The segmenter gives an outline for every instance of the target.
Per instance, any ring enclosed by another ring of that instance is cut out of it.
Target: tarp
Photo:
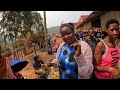
[[[13,71],[16,72],[17,72],[23,69],[28,63],[28,61],[21,59],[15,59],[17,60],[12,60],[10,63],[10,65]]]

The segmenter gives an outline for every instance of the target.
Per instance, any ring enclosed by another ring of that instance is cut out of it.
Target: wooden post
[[[46,49],[48,53],[48,40],[47,35],[47,31],[46,18],[46,13],[47,12],[43,11],[44,17],[44,26],[45,38]]]

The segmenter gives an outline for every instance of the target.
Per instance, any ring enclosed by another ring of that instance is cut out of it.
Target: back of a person
[[[38,59],[39,59],[39,56],[38,55],[34,56],[33,68],[34,67],[35,69],[39,69],[41,66],[41,65]]]
[[[0,64],[0,79],[15,79],[15,75],[14,75],[12,70],[10,66],[10,61],[8,60],[7,59],[4,55],[1,59]]]

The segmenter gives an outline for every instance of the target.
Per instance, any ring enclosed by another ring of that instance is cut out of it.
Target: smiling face
[[[74,28],[73,29],[70,27],[66,25],[67,26],[63,26],[60,30],[60,33],[62,38],[64,42],[70,45],[71,44],[75,41],[75,37]]]

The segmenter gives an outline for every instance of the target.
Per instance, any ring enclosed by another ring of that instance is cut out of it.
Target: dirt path
[[[25,77],[27,78],[25,79],[39,79],[39,76],[35,74],[35,72],[33,66],[33,53],[29,55],[27,55],[27,56],[22,59],[24,59],[28,61],[28,65],[19,72]],[[53,55],[49,55],[45,52],[37,52],[37,56],[38,54],[42,61],[43,60],[46,64],[46,62],[50,62],[48,61],[52,58],[54,58],[54,53]]]

